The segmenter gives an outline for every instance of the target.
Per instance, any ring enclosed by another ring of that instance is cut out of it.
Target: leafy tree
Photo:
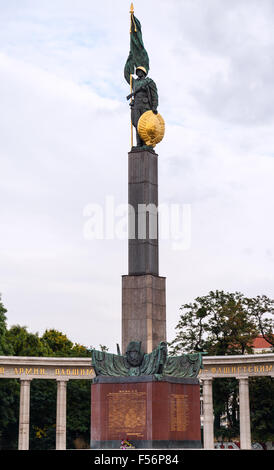
[[[17,380],[2,379],[0,381],[0,448],[4,448],[10,445],[9,442],[12,442],[13,448],[16,448],[17,444],[17,436],[13,441],[11,438],[15,433],[18,434],[18,419],[19,397],[19,384]],[[0,296],[0,355],[12,355],[14,352],[12,345],[9,341],[6,321],[7,321],[6,315],[7,311],[1,301],[1,294]]]
[[[1,378],[0,381],[0,449],[7,449],[16,450],[18,447],[18,437],[19,415],[19,407],[20,389],[20,385],[19,380],[13,379],[5,379]]]
[[[194,302],[189,304],[184,304],[180,309],[182,312],[178,325],[176,326],[177,334],[175,338],[169,345],[171,354],[178,354],[183,352],[204,351],[211,355],[242,354],[252,351],[252,345],[253,339],[259,334],[255,320],[250,315],[243,295],[239,292],[233,293],[226,293],[222,291],[210,291],[207,296],[196,298]]]
[[[69,448],[74,448],[78,441],[77,447],[81,447],[88,448],[90,440],[90,427],[91,405],[91,380],[72,380],[68,382],[67,389],[67,446]]]
[[[41,339],[44,345],[49,348],[49,355],[52,356],[63,356],[63,357],[71,355],[71,351],[73,347],[73,343],[68,339],[66,335],[56,330],[52,329],[50,330],[46,330],[44,334],[42,335]]]
[[[258,296],[254,298],[248,298],[239,292],[229,293],[218,290],[202,297],[197,297],[193,303],[184,304],[181,308],[182,312],[177,325],[175,338],[169,345],[171,354],[175,355],[192,352],[205,352],[211,355],[224,355],[253,353],[252,345],[255,338],[260,334],[273,345],[273,325],[274,301],[265,296]],[[239,434],[238,410],[238,381],[233,378],[230,379],[214,379],[213,384],[215,435],[230,438]],[[251,413],[253,439],[264,440],[268,436],[269,440],[274,440],[273,411],[274,406],[273,381],[265,380],[250,379]],[[225,413],[228,421],[228,429],[221,428],[221,417]]]
[[[7,320],[6,315],[7,311],[4,306],[1,300],[1,293],[0,295],[0,355],[12,355],[14,352],[12,347],[9,342],[9,340],[7,337]]]
[[[253,318],[257,326],[258,331],[263,337],[267,341],[274,347],[274,322],[273,318],[274,312],[274,300],[263,295],[252,298],[245,298],[246,308],[248,309],[250,317]]]
[[[74,343],[63,333],[54,329],[46,330],[40,337],[38,333],[30,333],[25,326],[16,325],[7,330],[6,321],[6,310],[1,302],[0,296],[0,355],[30,356],[81,357],[90,357],[92,347],[88,348],[78,343]],[[56,409],[57,387],[56,380],[33,380],[31,384],[30,427],[30,450],[47,449],[54,449],[56,436]],[[90,421],[90,392],[91,380],[70,380],[67,386],[67,445],[71,448],[76,446],[89,447]],[[16,449],[18,445],[18,432],[20,385],[19,380],[0,379],[0,449]],[[108,351],[107,346],[99,345],[102,351]]]
[[[32,333],[28,332],[26,326],[15,325],[10,328],[7,332],[7,338],[12,347],[14,356],[46,356],[50,355],[50,349],[41,340],[38,333]]]
[[[40,450],[55,449],[56,433],[56,410],[57,388],[56,380],[44,380],[34,379],[31,384],[30,421],[30,450]]]
[[[249,380],[250,407],[252,436],[255,441],[264,442],[274,440],[274,381],[272,377],[250,377]]]
[[[238,382],[236,378],[220,379],[216,378],[213,382],[213,391],[214,413],[214,433],[216,437],[221,437],[222,440],[231,440],[231,438],[239,435],[239,428],[238,413],[239,409],[238,402]],[[227,428],[222,427],[221,418],[225,413],[228,424]]]
[[[56,399],[57,391],[56,382],[51,380],[37,380],[32,384],[31,393],[31,402],[33,411],[31,415],[31,422],[30,445],[31,449],[55,449],[56,429]],[[88,443],[89,439],[90,415],[90,381],[68,381],[67,390],[67,445],[73,449],[75,439],[80,436]],[[45,330],[40,339],[44,349],[48,351],[48,356],[63,357],[89,357],[91,353],[89,349],[77,343],[70,341],[66,335],[56,329]]]
[[[49,349],[49,356],[68,357],[72,356],[75,357],[85,357],[90,356],[90,350],[84,346],[77,343],[74,343],[68,339],[66,335],[59,331],[54,329],[50,329],[45,331],[41,338],[42,343]]]

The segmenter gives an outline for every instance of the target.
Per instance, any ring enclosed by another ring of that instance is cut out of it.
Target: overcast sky
[[[3,302],[8,311],[8,325],[26,325],[30,331],[42,333],[49,327],[65,332],[71,340],[89,346],[107,345],[114,352],[117,342],[121,343],[121,276],[127,273],[127,241],[114,239],[89,240],[83,235],[86,221],[85,209],[89,203],[105,206],[106,196],[114,199],[116,205],[127,203],[127,155],[130,145],[129,109],[125,97],[130,90],[122,75],[129,48],[129,1],[55,0],[0,0],[0,290]],[[268,0],[134,0],[135,13],[142,25],[144,42],[150,58],[150,76],[157,84],[159,95],[159,111],[166,121],[166,135],[156,149],[159,156],[159,199],[161,203],[187,205],[191,208],[191,244],[185,250],[175,250],[171,239],[160,242],[160,275],[167,277],[167,323],[168,341],[173,339],[181,305],[213,290],[240,291],[249,297],[264,294],[274,298],[274,105],[274,1]]]

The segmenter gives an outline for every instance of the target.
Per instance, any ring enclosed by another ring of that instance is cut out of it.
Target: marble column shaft
[[[61,379],[57,381],[57,398],[56,421],[56,450],[66,450],[66,412],[67,392],[66,394],[67,382],[68,380]]]
[[[251,449],[251,438],[250,415],[249,391],[249,384],[248,377],[238,377],[239,383],[239,398],[240,420],[240,441],[241,449]]]
[[[203,379],[203,408],[204,412],[203,425],[203,429],[204,449],[214,449],[214,423],[213,406],[212,383],[212,379]]]
[[[30,413],[30,385],[31,379],[20,379],[20,397],[19,420],[19,431],[18,446],[18,450],[29,450],[29,435]]]

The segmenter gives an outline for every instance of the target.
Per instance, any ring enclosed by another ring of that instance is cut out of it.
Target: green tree
[[[49,350],[49,356],[70,357],[70,356],[77,357],[85,357],[90,356],[90,350],[84,346],[77,343],[74,343],[68,339],[66,335],[59,331],[54,329],[50,329],[45,331],[41,338],[41,342],[44,344],[45,348]]]
[[[56,435],[56,410],[57,388],[56,380],[36,380],[32,380],[31,386],[30,419],[30,450],[44,450],[55,449]]]
[[[254,441],[264,442],[269,441],[274,441],[274,381],[272,377],[250,377],[249,380],[250,407],[251,421],[251,427],[252,437]]]
[[[11,445],[8,443],[12,442],[12,448],[17,448],[18,420],[19,390],[19,384],[17,380],[1,379],[0,382],[0,449]],[[1,300],[1,294],[0,296],[0,355],[13,355],[14,351],[11,343],[9,342],[7,326],[7,320],[6,315],[7,311]],[[11,439],[11,436],[16,436],[15,439]]]
[[[12,347],[7,336],[7,319],[6,315],[7,311],[4,306],[1,300],[1,293],[0,295],[0,355],[12,355],[14,352]]]
[[[40,337],[38,333],[32,333],[24,326],[16,325],[7,330],[6,321],[6,310],[0,302],[0,355],[28,356],[91,357],[91,350],[82,345],[70,341],[66,335],[54,329],[47,330]],[[56,423],[56,396],[57,392],[56,381],[52,380],[33,380],[31,386],[30,437],[30,450],[55,449]],[[78,437],[88,445],[90,428],[90,389],[91,381],[79,381],[69,381],[68,387],[67,404],[68,408],[67,415],[67,442],[73,448]],[[0,379],[0,449],[16,449],[18,437],[18,422],[20,387],[20,382],[16,380]]]
[[[234,378],[217,379],[219,378],[213,380],[213,391],[214,413],[214,433],[216,437],[221,437],[222,440],[231,440],[231,438],[239,435],[239,427],[238,414],[239,410],[238,399],[238,381]],[[221,418],[225,413],[228,424],[227,428],[222,427]]]
[[[211,355],[239,354],[252,353],[252,343],[254,339],[258,334],[258,328],[254,318],[252,318],[246,305],[246,300],[242,294],[238,292],[234,293],[226,293],[223,291],[210,291],[208,295],[201,297],[197,297],[193,303],[185,304],[179,309],[183,312],[176,327],[177,333],[175,339],[169,344],[170,354],[176,354],[187,352],[204,351]]]
[[[37,380],[33,382],[31,392],[31,402],[33,411],[31,417],[30,449],[55,449],[56,423],[56,381]],[[67,387],[67,445],[72,449],[76,439],[81,436],[82,440],[89,441],[90,413],[90,381],[69,381]],[[84,346],[77,343],[73,343],[66,335],[56,329],[45,330],[40,339],[44,350],[48,352],[47,356],[64,357],[90,357],[90,350]]]
[[[194,302],[182,305],[180,318],[176,328],[176,335],[174,339],[169,345],[169,353],[175,355],[192,352],[205,352],[211,355],[224,355],[253,353],[252,345],[255,338],[260,334],[273,345],[273,323],[274,301],[265,296],[258,296],[254,298],[248,298],[239,292],[229,293],[218,291],[210,291],[208,295],[196,298]],[[213,384],[215,435],[230,438],[239,434],[238,410],[238,380],[233,379],[214,379]],[[270,440],[274,439],[274,425],[270,409],[274,409],[274,394],[270,395],[269,390],[273,390],[273,383],[267,379],[258,382],[251,380],[250,392],[252,397],[252,405],[251,422],[253,433],[253,439],[263,440],[267,435]],[[221,416],[225,413],[228,421],[228,429],[221,428]],[[271,384],[266,392],[266,383]],[[268,398],[264,401],[263,396]]]
[[[19,414],[19,408],[20,386],[19,380],[13,379],[5,379],[1,378],[0,381],[0,450],[5,449],[16,450],[18,447],[18,436]]]
[[[268,341],[274,348],[274,322],[273,318],[274,312],[274,300],[264,295],[253,298],[245,298],[246,307],[248,310],[250,317],[256,322],[258,332],[262,335],[265,340]]]
[[[37,333],[32,333],[28,332],[27,327],[23,326],[15,325],[10,328],[7,332],[7,339],[12,347],[13,351],[13,355],[18,356],[46,356],[50,355],[50,349],[43,342]]]
[[[68,395],[67,406],[67,448],[81,447],[88,448],[90,440],[90,427],[91,405],[91,380],[72,380],[68,382],[67,391]]]

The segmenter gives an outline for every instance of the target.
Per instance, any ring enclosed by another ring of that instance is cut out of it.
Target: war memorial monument
[[[164,138],[165,126],[164,121],[158,110],[158,93],[156,84],[149,76],[149,58],[144,46],[140,24],[131,5],[130,16],[130,49],[124,70],[124,76],[130,87],[128,97],[131,113],[131,144],[128,156],[128,210],[129,220],[128,243],[128,274],[122,276],[122,347],[117,346],[117,354],[93,350],[92,357],[0,356],[0,379],[17,380],[20,384],[20,394],[18,406],[18,450],[30,450],[30,437],[31,385],[34,380],[51,380],[56,382],[56,420],[55,424],[56,450],[62,451],[67,449],[67,386],[70,381],[81,380],[91,382],[90,449],[120,449],[122,440],[129,440],[136,449],[186,449],[201,448],[200,415],[203,432],[203,448],[209,450],[215,448],[214,423],[213,384],[215,379],[232,379],[238,381],[240,448],[250,450],[252,446],[251,413],[249,390],[249,380],[262,377],[274,378],[274,354],[266,351],[260,353],[210,356],[198,354],[190,354],[174,357],[168,355],[166,336],[166,291],[165,278],[159,275],[158,210],[158,156],[155,152],[155,146]],[[76,458],[79,466],[78,453],[69,453],[68,458]],[[133,130],[136,135],[136,145],[133,145]],[[200,385],[202,389],[200,408]],[[90,452],[84,454],[90,459]],[[53,458],[56,466],[56,453]],[[47,404],[52,407],[53,400]]]
[[[142,39],[141,24],[134,14],[133,5],[130,7],[130,50],[124,69],[124,76],[130,87],[129,99],[131,112],[131,148],[128,154],[128,203],[129,211],[128,274],[122,277],[122,352],[117,346],[117,354],[93,350],[92,355],[92,363],[96,376],[93,382],[91,397],[91,449],[119,448],[122,440],[131,440],[136,448],[201,448],[200,419],[200,386],[197,377],[202,365],[202,357],[201,353],[172,357],[168,356],[166,337],[166,299],[165,278],[159,275],[158,209],[158,157],[154,149],[164,136],[165,126],[164,121],[158,110],[158,93],[156,83],[148,77],[149,67],[149,58]],[[133,127],[136,132],[136,146],[133,145]]]

